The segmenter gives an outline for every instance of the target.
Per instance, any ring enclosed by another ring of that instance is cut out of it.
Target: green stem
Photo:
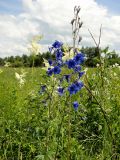
[[[48,106],[48,118],[50,124],[51,116],[51,107],[53,100],[52,102],[52,98],[55,86],[55,85],[53,80],[53,85],[52,90],[49,96],[50,98],[50,102]],[[51,125],[49,125],[46,132],[47,132],[46,135],[46,155],[48,151],[49,141],[49,126]]]
[[[71,141],[71,96],[70,98],[70,105],[67,107],[69,108],[68,113],[68,142],[67,155],[67,160],[70,160],[70,155]]]
[[[95,100],[99,106],[103,115],[107,125],[109,132],[110,135],[113,141],[114,141],[114,140],[111,129],[109,124],[108,119],[105,112],[102,107],[100,103],[97,99],[93,94],[89,88],[85,85],[84,85],[87,90]]]
[[[64,120],[65,114],[65,109],[64,107],[64,112],[62,113],[64,113],[62,117],[61,122],[58,129],[58,133],[57,146],[54,159],[55,160],[57,159],[57,155],[59,146],[60,137],[60,133],[62,126],[62,124]]]
[[[61,122],[58,129],[58,135],[57,133],[58,137],[57,142],[57,146],[54,159],[55,160],[57,159],[58,150],[59,146],[60,138],[60,132],[62,127],[63,121],[64,123],[64,118],[66,114],[65,110],[67,105],[69,108],[68,102],[69,101],[67,101],[70,96],[68,96],[67,98],[66,96],[65,105],[63,111],[63,115],[61,119]]]

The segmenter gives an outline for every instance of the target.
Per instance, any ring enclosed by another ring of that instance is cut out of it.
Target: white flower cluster
[[[25,73],[23,69],[21,72],[23,73],[20,74],[16,72],[15,73],[15,77],[19,82],[20,87],[24,85],[25,81],[26,71]]]
[[[116,63],[111,67],[118,67],[119,65],[120,64]]]

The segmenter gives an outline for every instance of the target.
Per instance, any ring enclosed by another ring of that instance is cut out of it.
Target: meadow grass
[[[52,160],[56,159],[67,160],[68,148],[69,148],[70,160],[101,160],[120,159],[120,67],[113,67],[109,68],[106,68],[102,76],[103,85],[101,88],[101,76],[98,68],[89,68],[88,70],[82,79],[88,90],[84,87],[80,92],[73,97],[73,100],[79,99],[80,105],[77,112],[73,107],[69,108],[68,104],[71,100],[68,96],[64,97],[60,97],[53,91],[53,87],[56,82],[54,78],[47,78],[45,69],[39,68],[18,68],[1,68],[0,77],[0,148],[0,159],[3,160]],[[52,99],[46,94],[39,94],[41,84],[51,84],[48,87],[49,94],[52,95]],[[15,73],[21,74],[25,74],[23,84],[16,78]],[[67,125],[70,117],[70,126]],[[107,119],[103,116],[105,112]],[[68,138],[70,138],[69,145],[68,142]],[[67,137],[69,133],[71,136]],[[104,112],[103,114],[101,106]]]

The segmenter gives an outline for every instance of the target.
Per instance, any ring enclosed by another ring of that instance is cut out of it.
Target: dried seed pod
[[[79,24],[79,28],[81,28],[83,24],[83,22],[80,22]]]
[[[77,7],[76,5],[74,8],[74,13],[76,11]]]
[[[78,15],[78,21],[80,21],[80,17]]]
[[[77,9],[77,15],[79,13],[81,9],[79,5]]]
[[[71,22],[72,26],[74,24],[75,20],[76,19],[72,19]]]
[[[82,38],[83,37],[79,36],[78,43],[79,44],[81,42]]]

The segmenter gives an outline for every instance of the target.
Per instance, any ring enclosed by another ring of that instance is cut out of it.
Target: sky
[[[97,42],[98,41],[100,24],[102,24],[102,28],[101,47],[109,46],[110,50],[114,50],[115,49],[117,53],[120,53],[120,0],[0,0],[0,57],[15,55],[29,54],[29,49],[30,43],[33,37],[37,35],[43,35],[43,39],[40,41],[41,47],[41,52],[47,51],[49,46],[56,40],[59,40],[63,42],[68,44],[72,44],[72,35],[70,22],[73,17],[73,9],[75,5],[80,5],[81,7],[80,17],[83,22],[83,26],[81,30],[80,29],[80,34],[82,38],[81,46],[94,46],[94,43],[88,31],[88,28],[92,32]]]

